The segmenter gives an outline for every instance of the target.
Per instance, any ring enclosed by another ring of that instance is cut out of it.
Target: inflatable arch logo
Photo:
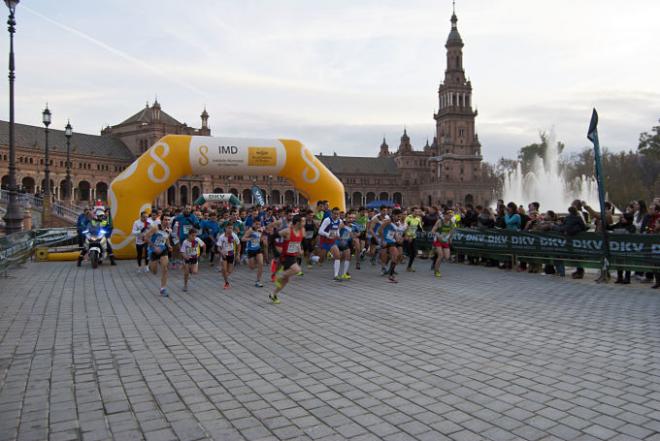
[[[169,135],[162,138],[112,181],[108,194],[114,228],[111,240],[115,255],[120,258],[135,258],[135,238],[131,233],[133,224],[141,212],[150,209],[152,201],[180,178],[189,175],[276,175],[290,180],[296,189],[313,205],[319,200],[328,200],[331,205],[345,210],[344,186],[301,142],[293,140],[228,138],[175,135]]]

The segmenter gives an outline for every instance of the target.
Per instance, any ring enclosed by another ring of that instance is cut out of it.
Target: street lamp
[[[8,185],[9,195],[9,199],[5,216],[5,233],[9,234],[20,231],[22,227],[23,216],[20,208],[18,202],[17,194],[16,175],[14,132],[15,127],[14,116],[14,90],[15,68],[13,38],[16,23],[15,18],[15,9],[20,0],[4,0],[9,9],[8,30],[10,37],[9,70],[9,181]]]
[[[73,133],[72,128],[70,121],[67,121],[67,124],[65,128],[65,136],[67,140],[66,161],[66,187],[65,196],[67,201],[70,201],[72,197],[72,187],[70,171],[71,167],[70,156],[70,141]]]
[[[42,120],[45,127],[45,166],[44,170],[45,176],[45,180],[43,188],[44,198],[44,203],[46,199],[50,200],[51,194],[50,182],[49,159],[49,126],[51,122],[51,113],[46,103],[46,107],[42,113]]]
[[[272,200],[272,187],[273,175],[269,175],[268,177],[269,187],[268,201],[268,205],[271,206],[273,205]]]

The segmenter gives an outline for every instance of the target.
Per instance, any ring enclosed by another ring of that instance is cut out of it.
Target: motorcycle
[[[102,228],[96,228],[92,227],[85,231],[85,247],[86,253],[91,263],[92,268],[96,269],[98,265],[102,264],[103,260],[107,255],[107,244],[106,231]]]

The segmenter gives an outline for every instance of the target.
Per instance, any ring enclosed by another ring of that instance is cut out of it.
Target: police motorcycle
[[[107,233],[105,229],[98,225],[94,225],[90,224],[87,230],[84,232],[85,236],[84,251],[88,256],[90,263],[91,261],[92,268],[96,269],[103,261],[103,260],[107,255]]]
[[[86,254],[94,270],[102,263],[104,259],[109,257],[113,265],[114,260],[108,239],[108,223],[102,210],[95,212],[95,219],[91,221],[83,232],[85,236],[84,245],[79,257],[77,265],[80,266]]]

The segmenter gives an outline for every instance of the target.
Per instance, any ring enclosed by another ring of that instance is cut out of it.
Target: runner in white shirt
[[[132,233],[135,237],[136,241],[137,260],[138,266],[138,272],[148,272],[149,258],[147,251],[147,244],[145,240],[145,236],[151,227],[152,221],[147,215],[146,211],[140,212],[140,218],[134,222],[132,229]],[[144,257],[145,262],[145,266],[142,270],[142,261]]]
[[[181,244],[180,252],[184,260],[183,270],[184,276],[184,283],[183,292],[187,291],[188,280],[191,274],[196,274],[198,271],[198,262],[201,251],[205,246],[204,242],[196,236],[197,232],[193,227],[189,231],[186,239]]]
[[[224,282],[224,289],[229,289],[230,285],[228,277],[232,273],[234,266],[234,262],[238,255],[240,257],[241,249],[240,241],[237,235],[233,232],[233,228],[232,224],[226,224],[224,233],[219,234],[216,242],[221,259],[221,265]]]

